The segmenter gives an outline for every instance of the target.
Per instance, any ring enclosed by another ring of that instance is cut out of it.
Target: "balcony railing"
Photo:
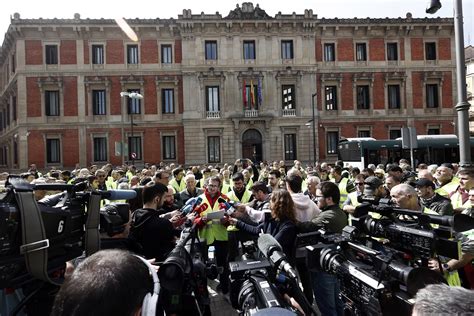
[[[258,117],[258,110],[245,110],[244,115],[246,117]]]
[[[283,117],[292,117],[296,116],[296,109],[283,109],[283,114],[282,112]]]
[[[206,118],[209,119],[218,119],[222,116],[220,116],[220,111],[207,111],[207,113]]]

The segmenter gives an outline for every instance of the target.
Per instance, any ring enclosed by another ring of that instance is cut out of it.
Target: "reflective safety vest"
[[[454,180],[452,180],[452,181],[435,190],[435,192],[445,197],[448,197],[449,199],[449,194],[457,189],[459,182],[457,182]]]
[[[358,201],[358,193],[359,192],[355,191],[350,193],[349,192],[348,197],[351,202],[351,205],[355,207],[356,207],[361,204]],[[351,214],[349,214],[348,222],[352,227],[352,221],[353,215]],[[374,215],[380,215],[376,213],[375,213]],[[374,216],[371,217],[375,218]]]
[[[451,199],[451,203],[453,207],[453,209],[460,208],[468,208],[470,207],[470,203],[469,199],[464,203],[462,203],[462,194],[459,193],[459,191],[457,191],[449,198]]]
[[[228,183],[227,183],[224,181],[223,180],[221,192],[225,194],[227,194],[230,190],[231,192],[231,189],[233,185],[232,179],[231,181],[230,179]]]
[[[178,185],[178,181],[174,178],[173,179],[169,181],[169,186],[170,184],[173,188],[175,192],[181,192],[186,189],[186,184],[184,180],[184,178],[182,178],[180,183]]]
[[[251,177],[247,183],[246,188],[247,190],[251,190],[251,186],[252,187],[254,183],[252,178]]]
[[[212,244],[215,240],[220,241],[228,241],[228,235],[226,227],[220,223],[220,219],[215,219],[213,220],[209,220],[204,227],[199,230],[199,237],[202,241],[206,241],[207,245]],[[202,204],[207,204],[208,206],[207,210],[201,213],[201,217],[205,217],[208,213],[219,211],[219,204],[217,201],[211,206],[205,194],[199,195],[202,199]]]
[[[250,200],[252,193],[248,190],[246,189],[243,195],[241,200],[240,201],[233,190],[227,193],[228,198],[232,201],[237,202],[244,203],[248,203]],[[238,227],[237,229],[236,226],[232,225],[229,225],[227,228],[228,231],[238,231]]]
[[[304,192],[307,190],[307,179],[304,179],[302,182],[302,186],[301,191]]]
[[[348,179],[343,177],[339,183],[336,183],[336,182],[335,179],[331,179],[330,181],[335,183],[337,184],[339,189],[340,193],[340,202],[339,204],[341,209],[348,196],[348,193],[346,189],[348,181]]]
[[[116,189],[117,185],[113,178],[114,177],[109,176],[106,181],[107,190],[108,189]]]
[[[127,171],[126,174],[126,175],[129,180],[130,181],[133,176],[132,172],[131,171]]]

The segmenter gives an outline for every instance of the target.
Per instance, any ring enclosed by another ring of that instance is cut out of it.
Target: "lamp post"
[[[315,111],[316,113],[315,104],[315,98],[317,95],[317,93],[313,93],[315,94],[312,94],[312,125],[313,143],[313,161],[314,167],[316,164],[316,126]]]
[[[454,0],[454,20],[455,40],[456,62],[456,71],[457,93],[458,100],[455,108],[457,112],[458,124],[459,149],[460,151],[460,167],[463,169],[473,169],[471,158],[469,126],[469,112],[470,105],[467,101],[466,79],[465,66],[464,39],[463,21],[462,0]],[[437,10],[441,8],[441,4],[439,0],[432,0],[426,10],[427,13],[434,14]]]
[[[131,129],[131,135],[128,143],[129,153],[129,160],[132,156],[131,161],[132,159],[132,165],[134,165],[134,159],[135,159],[130,151],[132,147],[131,144],[131,140],[133,139],[134,133],[133,128],[134,126],[133,119],[134,110],[131,103],[128,109],[130,117]],[[124,101],[127,97],[131,99],[136,99],[140,100],[144,98],[143,97],[142,95],[136,92],[130,92],[124,91],[119,94]],[[125,138],[123,126],[122,127],[121,133],[122,141],[121,145],[122,159],[122,164],[124,164],[124,148]],[[122,122],[124,122],[123,115],[124,110],[122,107]]]

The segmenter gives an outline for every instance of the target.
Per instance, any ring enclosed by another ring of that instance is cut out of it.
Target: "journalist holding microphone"
[[[271,219],[262,223],[257,226],[252,226],[232,217],[229,219],[230,223],[236,225],[237,228],[252,234],[257,235],[262,232],[273,236],[279,243],[282,247],[283,251],[292,263],[294,263],[294,252],[293,250],[297,233],[296,226],[296,220],[294,207],[294,203],[289,192],[285,190],[277,190],[272,193],[270,201]]]

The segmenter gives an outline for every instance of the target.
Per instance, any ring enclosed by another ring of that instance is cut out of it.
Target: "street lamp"
[[[134,110],[132,106],[132,104],[131,103],[129,107],[129,111],[131,126],[131,136],[128,143],[129,151],[129,159],[131,156],[132,164],[133,166],[134,164],[134,159],[135,159],[130,152],[131,148],[132,148],[131,144],[131,140],[132,140],[134,135],[133,126],[134,126],[133,119]],[[139,93],[135,92],[131,92],[123,91],[119,93],[121,97],[124,102],[121,103],[124,104],[125,101],[126,97],[133,99],[137,99],[139,100],[143,99],[143,96]],[[122,164],[124,164],[124,144],[125,142],[124,137],[124,133],[123,124],[122,126],[121,133],[122,141],[121,145],[122,159]],[[124,110],[124,106],[122,106],[122,123],[124,123],[124,115],[123,117]]]
[[[312,94],[312,125],[313,143],[313,161],[314,167],[316,164],[316,124],[315,111],[316,113],[315,104],[315,98],[317,95],[317,93],[313,93],[315,94]]]
[[[455,38],[457,91],[458,101],[455,107],[458,119],[458,132],[460,156],[460,167],[464,169],[472,169],[469,128],[469,112],[470,105],[467,100],[465,64],[464,41],[463,19],[462,4],[462,0],[454,0],[454,22]],[[441,8],[441,2],[438,0],[431,0],[431,1],[426,10],[427,13],[434,14],[437,10]]]

